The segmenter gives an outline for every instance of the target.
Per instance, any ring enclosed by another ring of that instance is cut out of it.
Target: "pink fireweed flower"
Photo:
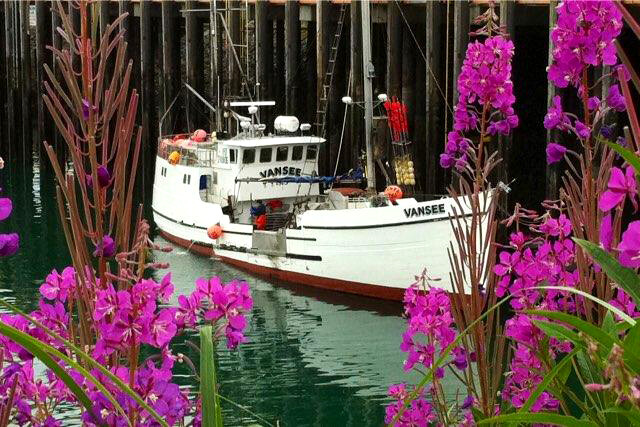
[[[599,203],[599,207],[603,212],[607,212],[612,209],[623,203],[626,197],[630,199],[635,209],[638,208],[636,197],[637,197],[637,183],[634,169],[628,165],[624,173],[620,168],[614,167],[611,169],[611,173],[606,191],[600,196]]]
[[[431,406],[424,398],[422,388],[417,398],[413,400],[398,419],[394,426],[402,427],[427,426],[437,418],[433,411]],[[389,386],[388,395],[396,400],[387,406],[385,412],[385,423],[391,424],[398,413],[404,407],[404,403],[411,391],[406,391],[406,384],[398,384]]]
[[[622,233],[622,238],[617,248],[620,253],[619,256],[619,260],[622,265],[627,267],[634,268],[640,267],[640,221],[632,221],[629,225],[626,231]]]
[[[10,215],[12,211],[13,206],[12,205],[12,200],[9,198],[0,198],[0,221],[3,220],[7,219]]]
[[[547,163],[550,164],[556,163],[562,160],[566,154],[567,148],[562,145],[552,142],[547,145],[546,149],[546,153]]]
[[[604,249],[610,252],[612,249],[613,234],[612,219],[610,212],[603,218],[600,224],[599,237],[600,243]]]
[[[570,85],[581,87],[582,71],[589,66],[608,65],[615,65],[617,60],[614,39],[620,34],[622,27],[622,14],[611,0],[573,0],[561,2],[557,9],[558,13],[558,19],[551,36],[553,44],[553,62],[548,70],[548,77],[556,86],[564,88]]]
[[[42,296],[50,300],[54,300],[56,299],[65,302],[68,296],[75,291],[76,283],[75,269],[72,267],[66,267],[60,274],[54,269],[46,278],[45,283],[41,285],[39,289]]]
[[[464,132],[477,132],[480,120],[478,112],[488,107],[488,112],[489,119],[486,130],[488,134],[507,134],[518,125],[518,118],[512,106],[515,100],[511,78],[511,62],[514,50],[513,42],[501,36],[488,37],[483,41],[476,41],[469,43],[466,54],[457,83],[459,95],[454,111],[453,124],[453,130],[448,135],[445,151],[440,158],[440,165],[445,168],[455,167],[459,170],[466,168],[468,151],[471,147],[470,140],[464,136]]]
[[[544,118],[544,127],[547,129],[561,129],[559,130],[567,129],[570,125],[570,121],[568,115],[564,112],[562,108],[561,97],[556,94],[553,99],[548,111]]]
[[[613,109],[620,112],[625,111],[626,105],[624,96],[620,93],[620,89],[617,84],[610,87],[606,100],[607,105]]]
[[[109,258],[115,255],[116,250],[116,246],[115,242],[112,237],[108,235],[104,235],[100,241],[96,244],[95,249],[92,256],[98,257],[102,257]]]
[[[608,303],[619,309],[631,317],[636,318],[640,317],[640,312],[637,308],[635,303],[631,297],[625,292],[621,289],[617,289],[615,298]],[[623,319],[618,319],[618,315],[614,316],[620,321]]]
[[[0,256],[9,256],[14,255],[18,251],[19,247],[19,235],[16,233],[10,233],[8,234],[0,234]]]

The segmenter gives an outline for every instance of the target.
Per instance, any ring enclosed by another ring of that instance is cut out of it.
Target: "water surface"
[[[416,379],[402,371],[403,356],[399,347],[404,326],[400,304],[308,288],[303,286],[269,282],[255,278],[213,259],[195,255],[176,247],[171,253],[157,253],[156,260],[170,263],[177,294],[192,292],[195,278],[219,276],[225,281],[243,277],[250,285],[255,304],[247,334],[249,341],[232,353],[221,345],[219,351],[219,378],[223,395],[243,405],[273,423],[277,421],[283,426],[359,426],[383,424],[385,393],[389,384]],[[32,309],[37,305],[38,287],[52,267],[59,269],[70,264],[65,242],[59,223],[52,176],[40,176],[36,162],[35,167],[11,165],[0,172],[0,184],[5,195],[14,199],[14,211],[10,219],[0,224],[1,232],[18,231],[21,237],[21,250],[16,256],[0,260],[0,295],[12,299],[23,308]],[[256,421],[229,404],[223,404],[226,425],[249,425]],[[177,368],[178,382],[186,386],[197,387],[196,381],[184,365]],[[173,350],[198,358],[194,351],[181,342]],[[157,236],[157,243],[170,244]],[[78,424],[72,420],[66,420],[69,425]],[[144,202],[151,203],[147,195]]]

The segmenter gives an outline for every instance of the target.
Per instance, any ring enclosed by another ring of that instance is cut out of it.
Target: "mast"
[[[370,22],[370,0],[364,0],[361,2],[362,14],[362,59],[364,79],[364,87],[365,133],[367,190],[376,192],[376,183],[372,143],[371,139],[372,133],[373,109],[372,82],[374,68],[371,59]],[[352,8],[354,4],[352,1]]]

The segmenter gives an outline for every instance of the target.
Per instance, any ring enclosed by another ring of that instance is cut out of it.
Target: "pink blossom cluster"
[[[536,227],[531,227],[536,237],[528,237],[523,232],[513,233],[510,238],[510,248],[501,252],[494,271],[499,280],[496,292],[500,297],[508,293],[512,294],[511,305],[516,311],[515,316],[506,321],[505,335],[515,342],[515,351],[511,363],[511,367],[502,392],[502,397],[517,408],[522,406],[536,386],[542,381],[544,373],[542,364],[536,352],[542,347],[547,337],[532,321],[531,317],[520,312],[527,309],[537,309],[575,313],[579,312],[578,301],[572,293],[556,290],[542,290],[533,288],[544,286],[575,287],[579,280],[579,274],[574,265],[576,253],[576,246],[570,238],[572,230],[570,221],[563,213],[556,218],[547,215],[542,223]],[[533,411],[557,409],[559,402],[549,392],[544,392],[536,401],[532,407]],[[552,338],[547,342],[551,357],[571,350],[570,344]]]
[[[408,407],[393,425],[399,427],[427,427],[432,421],[436,420],[436,415],[433,413],[431,404],[424,398],[423,390],[420,390],[418,396],[412,400]],[[395,401],[386,407],[385,416],[385,424],[391,424],[406,401],[413,390],[407,390],[406,384],[397,384],[389,387],[388,394]]]
[[[401,345],[401,350],[408,353],[404,366],[405,371],[417,368],[433,369],[436,358],[442,356],[443,352],[455,341],[457,334],[454,324],[449,296],[443,289],[432,287],[426,290],[421,289],[416,282],[405,291],[404,300],[405,314],[407,318],[407,326]],[[437,417],[430,404],[425,400],[424,390],[420,389],[418,396],[409,403],[395,425],[402,426],[429,426]],[[389,388],[388,395],[395,400],[386,407],[386,423],[391,423],[401,409],[414,389],[409,391],[406,384],[396,384]],[[460,370],[465,370],[470,362],[475,362],[476,358],[475,353],[468,353],[464,347],[460,346],[454,348],[448,364]],[[466,411],[460,425],[475,425],[469,409],[473,404],[473,397],[468,397],[460,408]],[[434,372],[435,379],[440,379],[444,377],[444,371],[443,367],[437,367]],[[433,393],[435,388],[431,387],[428,392]]]
[[[622,27],[622,15],[612,0],[572,0],[562,2],[557,8],[557,24],[554,28],[551,35],[553,46],[553,61],[548,70],[548,77],[557,86],[562,88],[572,85],[583,90],[582,85],[583,72],[590,66],[607,65],[615,65],[617,61],[616,50],[613,40],[620,34]]]
[[[173,354],[170,347],[173,338],[185,330],[205,322],[213,324],[217,331],[216,339],[226,335],[227,346],[232,349],[246,340],[244,333],[247,326],[246,315],[253,305],[248,285],[240,280],[225,285],[217,278],[196,280],[196,290],[189,296],[179,295],[179,307],[166,307],[175,291],[170,272],[158,282],[151,279],[143,279],[120,290],[111,283],[101,286],[99,279],[91,293],[94,294],[92,317],[97,339],[90,349],[90,354],[127,384],[133,374],[133,389],[160,415],[171,425],[182,423],[186,417],[197,417],[199,408],[173,380],[172,370],[176,361],[182,362],[186,356]],[[0,405],[5,404],[10,388],[17,385],[13,404],[16,408],[14,421],[21,425],[57,427],[61,423],[38,408],[55,406],[62,403],[75,403],[73,395],[52,372],[46,371],[46,382],[34,374],[32,355],[14,342],[4,337],[0,337]],[[67,307],[78,299],[78,276],[72,267],[67,267],[60,273],[53,269],[40,288],[41,298],[38,308],[31,316],[64,338],[69,340],[70,314]],[[89,426],[100,425],[127,426],[130,420],[117,412],[109,400],[90,382],[73,370],[69,370],[70,374],[87,393],[94,403],[93,411],[82,413],[83,422]],[[92,372],[112,394],[123,408],[136,411],[138,426],[157,425],[151,416],[135,401],[118,390],[111,381],[96,369]],[[56,348],[67,355],[71,355],[65,346],[23,317],[16,315],[1,315],[0,320]],[[129,362],[132,354],[138,354],[144,346],[145,352],[155,355],[132,367]]]
[[[511,78],[511,62],[514,51],[513,42],[501,36],[491,36],[482,41],[471,42],[468,46],[457,84],[459,96],[454,112],[454,122],[453,129],[448,135],[444,153],[440,157],[441,167],[448,168],[455,166],[459,171],[467,166],[468,151],[472,144],[471,138],[464,136],[470,132],[479,132],[483,130],[490,135],[507,134],[518,125],[518,118],[513,108],[515,100]]]
[[[600,124],[609,110],[624,111],[626,107],[624,98],[617,83],[612,84],[604,101],[597,96],[590,96],[589,89],[594,86],[589,82],[588,69],[593,66],[608,65],[613,67],[612,77],[616,81],[618,74],[617,70],[621,67],[627,80],[628,72],[618,61],[614,41],[620,34],[622,27],[622,15],[612,0],[573,0],[561,2],[558,8],[558,21],[552,32],[553,52],[553,61],[548,70],[548,77],[557,87],[564,88],[571,86],[576,87],[584,105],[584,116],[581,121],[576,115],[563,111],[560,95],[555,96],[544,120],[545,129],[555,129],[575,135],[582,142],[593,136],[594,129],[601,127],[601,132],[606,138],[610,138],[612,132],[609,128]],[[564,146],[556,142],[550,142],[547,147],[547,163],[552,164],[562,160],[567,150]]]
[[[401,350],[408,353],[404,366],[405,371],[412,370],[417,363],[428,369],[432,367],[436,356],[440,355],[456,338],[456,334],[453,317],[450,311],[450,301],[446,291],[438,288],[431,288],[425,292],[421,292],[418,285],[414,284],[405,291],[404,302],[408,325],[401,344]]]

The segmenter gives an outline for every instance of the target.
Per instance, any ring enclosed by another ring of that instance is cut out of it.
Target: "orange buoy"
[[[215,240],[221,237],[223,233],[222,227],[218,224],[216,224],[211,226],[207,229],[207,233],[208,237],[214,240]]]
[[[171,165],[175,165],[179,163],[180,161],[181,156],[179,152],[178,151],[174,151],[172,152],[171,152],[168,158],[168,160]]]
[[[192,141],[197,142],[203,142],[206,140],[207,136],[207,132],[201,129],[198,129],[192,134],[191,139]]]
[[[392,185],[385,188],[384,193],[386,197],[393,203],[398,199],[402,198],[403,197],[403,193],[401,188],[400,187],[395,185]]]
[[[256,227],[259,230],[263,230],[267,227],[266,226],[267,219],[265,214],[261,214],[263,215],[258,216],[255,221]]]

